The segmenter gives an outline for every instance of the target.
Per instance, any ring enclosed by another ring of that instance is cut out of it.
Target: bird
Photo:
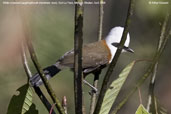
[[[90,73],[92,73],[98,69],[102,69],[111,63],[111,62],[115,55],[117,49],[121,40],[124,28],[120,26],[119,26],[112,28],[106,38],[102,40],[96,42],[90,43],[83,45],[82,52],[82,70],[83,74],[87,75]],[[62,70],[66,68],[74,69],[74,49],[71,50],[67,52],[55,62],[55,64],[49,66],[43,69],[43,71],[45,75],[48,80],[54,76]],[[32,86],[37,86],[37,87],[43,84],[43,82],[38,73],[37,73],[30,78],[30,82]],[[128,32],[127,37],[127,38],[123,47],[122,53],[123,52],[129,52],[134,53],[134,51],[130,48],[128,47],[130,42],[130,36]]]

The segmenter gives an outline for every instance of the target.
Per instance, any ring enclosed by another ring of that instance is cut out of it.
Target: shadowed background
[[[39,61],[42,67],[45,67],[52,64],[66,52],[73,48],[74,40],[74,5],[33,5],[29,6],[19,5],[15,6],[13,5],[4,5],[0,2],[0,64],[0,89],[1,93],[0,102],[0,110],[2,114],[6,113],[10,98],[16,93],[15,90],[27,82],[27,78],[22,65],[19,51],[20,47],[20,44],[24,37],[24,32],[23,27],[27,27],[27,34],[32,38]],[[121,55],[116,68],[113,74],[113,79],[115,79],[124,67],[124,66],[134,60],[143,59],[152,59],[153,56],[157,47],[157,43],[159,38],[162,21],[168,5],[157,5],[149,4],[149,0],[143,0],[139,1],[136,1],[135,10],[129,30],[131,38],[130,48],[134,48],[135,54],[125,53]],[[157,75],[157,79],[155,89],[155,93],[161,104],[165,108],[171,113],[171,102],[169,102],[171,95],[171,89],[170,91],[171,84],[169,83],[171,79],[170,74],[171,62],[168,60],[171,58],[170,45],[167,46],[159,62],[159,67]],[[116,26],[124,26],[126,18],[128,5],[128,1],[122,0],[108,0],[104,6],[103,39],[106,36],[110,29]],[[68,69],[61,72],[50,81],[59,99],[66,95],[68,102],[68,110],[70,114],[74,114],[73,79],[73,73]],[[84,12],[84,44],[97,41],[98,27],[98,5],[85,5]],[[147,62],[140,62],[135,67],[128,78],[120,94],[116,104],[117,104],[130,89],[130,87],[134,86],[135,82],[145,71],[149,63]],[[138,91],[134,95],[119,113],[122,114],[131,114],[135,112],[140,102],[139,103]],[[146,107],[147,101],[147,96],[149,80],[150,78],[141,86],[141,91],[143,103]],[[36,105],[37,110],[38,109],[40,114],[46,114],[48,113],[35,93],[33,101]],[[91,89],[84,84],[84,96],[87,112],[89,108],[90,96],[88,93]],[[100,77],[100,81],[102,81],[104,75],[107,69],[104,69]],[[29,63],[34,74],[36,72],[29,58]],[[93,76],[91,75],[86,79],[92,82]],[[16,13],[16,6],[23,14]],[[47,93],[43,86],[41,86],[45,93]],[[91,1],[93,0],[86,0]]]

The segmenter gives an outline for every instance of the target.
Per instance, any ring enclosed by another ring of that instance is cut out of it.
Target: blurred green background
[[[30,10],[26,14],[27,18],[23,23],[29,23],[29,31],[27,31],[33,40],[34,46],[40,63],[42,67],[45,67],[52,64],[56,61],[67,51],[73,48],[74,36],[74,5],[35,5],[31,6],[21,6],[26,7]],[[135,54],[125,53],[121,55],[116,68],[113,74],[113,79],[115,79],[124,67],[133,60],[146,59],[152,59],[153,56],[157,47],[157,43],[159,38],[161,25],[166,11],[170,4],[160,5],[149,4],[149,0],[140,0],[136,1],[134,14],[131,23],[129,33],[130,31],[131,40],[130,47],[135,50]],[[17,50],[9,49],[6,47],[10,40],[16,40],[11,37],[6,37],[3,35],[5,30],[9,36],[13,30],[5,29],[6,28],[12,28],[19,27],[15,21],[16,16],[8,17],[14,5],[6,5],[0,4],[0,46],[1,50],[0,59],[1,64],[0,67],[0,89],[1,93],[0,102],[0,113],[5,114],[11,97],[17,92],[15,90],[27,82],[27,78],[22,65],[20,55]],[[170,49],[171,47],[170,40],[159,62],[159,65],[155,89],[155,93],[161,104],[165,108],[171,113],[171,103],[169,100],[171,97],[171,82],[170,84],[171,76],[171,61],[170,63],[171,53]],[[103,39],[106,36],[110,29],[116,26],[124,26],[126,18],[128,5],[128,0],[108,0],[104,6]],[[61,98],[66,95],[68,102],[68,108],[69,114],[74,114],[73,85],[73,73],[68,69],[61,72],[52,79],[50,81],[59,99],[63,99]],[[97,41],[98,27],[98,5],[85,5],[84,10],[84,44]],[[130,87],[134,86],[136,80],[145,72],[149,62],[141,62],[136,65],[119,95],[117,102],[117,104],[130,89]],[[120,114],[133,114],[136,110],[140,102],[139,103],[138,91],[134,95],[119,113]],[[143,103],[146,107],[149,81],[150,77],[141,87],[141,91]],[[35,93],[33,101],[36,105],[37,110],[38,109],[40,114],[46,114],[48,113]],[[88,113],[90,100],[90,96],[88,93],[91,89],[84,85],[84,92],[86,108]],[[28,55],[29,63],[33,73],[37,73],[30,59],[29,53]],[[99,88],[100,90],[100,85],[107,68],[102,71]],[[93,82],[93,76],[91,75],[87,77],[88,82]],[[4,20],[8,23],[14,23],[14,27],[9,24],[5,24]],[[18,47],[16,43],[10,42],[10,45],[15,45]],[[46,94],[47,93],[43,86],[40,86]],[[170,22],[168,26],[171,26]],[[12,55],[12,51],[14,51]],[[93,0],[86,0],[91,1]]]

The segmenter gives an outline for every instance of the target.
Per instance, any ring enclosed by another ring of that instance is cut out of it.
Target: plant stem
[[[99,42],[102,38],[103,24],[103,16],[104,12],[103,7],[103,3],[104,1],[103,0],[99,0],[100,4],[99,5],[99,25],[98,36],[98,40]],[[93,114],[94,112],[96,101],[97,93],[92,92],[91,100],[90,105],[90,110],[89,114]],[[94,74],[94,78],[93,85],[96,89],[98,86],[99,77],[100,73],[96,74]]]
[[[156,113],[154,112],[156,111],[152,109],[154,109],[152,105],[154,102],[154,89],[155,85],[156,77],[158,66],[158,62],[156,62],[153,70],[153,75],[151,76],[151,80],[149,86],[149,93],[147,106],[147,110],[150,112]],[[166,16],[162,25],[161,34],[159,40],[158,45],[157,49],[158,48],[157,50],[159,51],[163,42],[164,38],[166,34],[166,27],[168,22],[169,16],[169,12]]]
[[[30,54],[32,60],[35,66],[37,71],[38,71],[38,73],[40,76],[42,80],[47,91],[54,103],[56,103],[56,105],[55,105],[60,114],[65,114],[64,110],[60,102],[56,96],[54,91],[53,90],[51,86],[46,78],[44,73],[40,66],[40,65],[36,56],[36,53],[35,52],[31,41],[29,37],[27,43],[27,44]]]
[[[111,114],[116,114],[128,100],[135,92],[145,81],[152,73],[154,69],[156,64],[159,60],[159,59],[165,48],[168,41],[170,35],[168,33],[168,35],[164,37],[163,41],[160,48],[156,53],[153,59],[153,60],[152,64],[148,67],[146,73],[137,81],[136,86],[131,89],[131,90],[127,95],[116,107],[112,112]],[[171,28],[170,31],[168,32],[171,32]]]
[[[92,92],[91,101],[90,106],[90,110],[89,114],[93,114],[94,112],[96,102],[97,94],[99,93]],[[96,89],[97,88],[99,79],[99,74],[100,76],[101,71],[100,71],[96,73],[94,73],[94,78],[93,85]]]
[[[67,99],[65,95],[62,100],[62,105],[64,109],[65,113],[66,114],[68,114],[67,105]]]
[[[75,114],[82,114],[84,113],[83,96],[82,82],[83,78],[82,73],[82,52],[83,36],[83,7],[81,3],[83,3],[83,0],[75,0],[75,2],[79,2],[81,4],[76,4],[75,7],[75,25],[74,42],[74,85],[75,107]]]
[[[103,4],[104,0],[99,0],[100,4],[99,5],[99,24],[98,37],[99,42],[102,38],[103,24],[103,13],[104,15]]]
[[[28,83],[31,76],[32,78],[32,74],[30,69],[28,63],[26,56],[24,44],[22,43],[21,49],[22,47],[21,51],[22,61],[24,68],[25,71],[28,78]],[[39,87],[33,87],[36,93],[44,105],[49,112],[51,108],[51,105],[44,95]],[[52,110],[52,114],[55,114],[55,112],[56,111]]]
[[[113,71],[114,67],[115,67],[119,57],[121,53],[121,52],[126,40],[129,26],[130,24],[130,20],[131,22],[130,17],[131,17],[133,13],[134,3],[135,0],[130,0],[128,12],[126,21],[123,34],[120,42],[120,47],[122,48],[118,48],[114,57],[110,65],[104,78],[102,86],[98,100],[96,106],[94,114],[99,114],[101,108],[105,93],[106,93],[108,82],[109,84],[109,80]]]

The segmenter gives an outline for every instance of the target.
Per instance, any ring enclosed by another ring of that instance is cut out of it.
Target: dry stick
[[[93,114],[94,112],[96,102],[96,98],[98,93],[96,93],[92,91],[91,101],[90,106],[90,110],[89,114]],[[99,74],[100,76],[101,71],[97,71],[97,73],[94,73],[94,78],[93,87],[97,88],[99,79]],[[98,91],[97,90],[97,92],[98,92]]]
[[[25,72],[26,72],[28,79],[29,82],[29,78],[32,77],[32,74],[28,65],[27,59],[26,57],[24,44],[22,43],[21,45],[22,59],[23,64]],[[51,105],[44,95],[40,88],[38,87],[33,87],[36,93],[39,97],[42,102],[47,109],[49,111],[50,111]],[[22,16],[20,11],[15,5],[15,10],[20,12],[19,15],[23,17],[22,19],[22,23],[23,29],[26,39],[28,38],[28,39],[30,38],[30,34],[28,33],[30,33],[28,28],[27,28],[29,24],[27,22],[29,21],[26,21],[26,19],[24,15],[23,14]],[[55,113],[53,109],[52,114],[56,114]]]
[[[130,21],[130,17],[131,17],[133,13],[134,3],[135,0],[130,0],[128,12],[126,21],[123,34],[121,39],[119,48],[117,50],[113,60],[112,61],[110,65],[104,78],[102,86],[98,100],[96,106],[94,114],[99,114],[101,108],[105,93],[106,93],[108,83],[114,68],[115,67],[117,62],[120,55],[125,42],[127,37],[128,30],[130,23],[131,19]]]
[[[99,0],[100,4],[99,5],[99,25],[98,36],[98,40],[99,42],[102,38],[102,32],[103,28],[102,30],[103,26],[103,16],[104,12],[103,7],[103,3],[104,1],[103,0]],[[97,93],[92,92],[91,101],[90,106],[90,110],[89,114],[93,114],[95,107],[96,101]],[[94,74],[94,78],[93,85],[96,89],[98,86],[99,77],[100,73],[96,74]]]
[[[32,60],[35,66],[37,71],[38,71],[38,73],[40,76],[42,80],[47,91],[54,103],[56,103],[56,105],[55,105],[60,114],[65,114],[64,110],[60,102],[56,96],[54,91],[53,90],[51,86],[46,78],[44,73],[40,66],[40,65],[37,59],[36,54],[35,52],[31,41],[29,37],[27,43],[27,44],[30,54]]]
[[[31,70],[30,70],[26,56],[24,45],[22,42],[21,47],[21,53],[22,61],[24,68],[25,71],[28,78],[28,82],[29,80],[32,76]]]
[[[75,105],[75,114],[82,114],[84,113],[83,98],[82,79],[83,81],[82,72],[82,52],[83,36],[83,8],[82,4],[76,4],[75,7],[75,25],[74,42],[74,89]],[[83,3],[83,0],[74,0],[79,3]]]
[[[140,88],[138,88],[139,101],[141,105],[142,103],[143,105],[142,98],[142,97]]]
[[[147,110],[150,112],[152,112],[152,108],[153,110],[152,105],[152,104],[154,101],[154,89],[156,77],[158,66],[158,61],[157,63],[156,61],[155,66],[153,70],[153,76],[152,74],[151,79],[149,87],[149,93],[147,106]],[[168,21],[169,17],[169,13],[168,13],[165,18],[162,26],[160,38],[158,44],[158,51],[160,49],[163,42],[163,40],[166,34],[166,28]]]
[[[65,114],[68,114],[67,105],[67,99],[65,95],[62,100],[62,105],[65,111]]]
[[[99,5],[99,25],[98,38],[99,42],[102,38],[102,34],[103,26],[103,13],[104,15],[103,3],[104,1],[103,0],[99,0],[100,4]]]
[[[153,63],[149,66],[145,74],[137,81],[136,86],[131,89],[131,90],[127,95],[117,106],[112,112],[111,114],[116,114],[120,109],[120,108],[124,107],[123,106],[128,100],[135,92],[145,81],[152,73],[155,66],[155,63],[158,62],[159,59],[165,48],[167,43],[170,36],[170,34],[169,34],[165,37],[164,38],[164,39],[160,49],[157,51],[153,59]],[[171,32],[171,28],[169,32],[169,33]]]
[[[24,45],[23,43],[21,47],[22,48],[21,51],[22,61],[24,68],[25,71],[28,78],[28,82],[29,80],[32,76],[31,70],[30,70],[26,56]],[[39,97],[42,102],[48,111],[50,111],[51,107],[51,105],[44,95],[39,87],[33,87],[36,93]],[[53,109],[51,114],[55,114],[55,113]]]

